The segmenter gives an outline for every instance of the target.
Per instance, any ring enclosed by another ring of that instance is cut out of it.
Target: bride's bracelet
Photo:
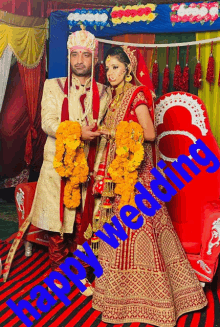
[[[116,134],[115,130],[111,129],[113,130],[109,130],[104,127],[106,126],[101,126],[100,130],[99,128],[100,131],[105,130],[107,130],[108,134],[109,135],[103,135],[101,136],[107,139],[111,139],[109,138],[115,139],[115,134]]]
[[[108,135],[104,135],[105,138],[108,139],[115,139],[115,134],[116,134],[114,130],[109,130],[108,133]]]
[[[96,181],[100,181],[104,178],[105,172],[105,162],[101,162],[99,165],[99,168],[94,179]]]

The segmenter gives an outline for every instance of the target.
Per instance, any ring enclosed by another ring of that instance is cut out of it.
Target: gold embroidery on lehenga
[[[84,238],[86,239],[90,239],[92,236],[92,228],[91,224],[89,224],[85,232],[84,233]]]
[[[136,255],[134,258],[134,264],[137,266],[145,266],[151,268],[155,268],[155,255],[152,242],[150,238],[145,231],[141,231],[143,232],[140,232],[135,241],[135,247],[134,245]],[[148,251],[146,252],[145,250],[147,247]]]
[[[179,260],[184,258],[181,254],[182,250],[181,252],[179,248],[177,245],[176,240],[173,233],[167,229],[164,229],[161,235],[161,246],[164,259],[166,264],[168,264],[173,261],[175,260]]]

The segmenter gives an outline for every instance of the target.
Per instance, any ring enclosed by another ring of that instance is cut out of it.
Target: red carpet
[[[8,281],[4,284],[0,278],[0,327],[26,327],[22,322],[7,305],[6,301],[11,298],[16,304],[22,299],[28,300],[35,307],[37,302],[30,299],[30,292],[33,287],[40,284],[46,287],[43,281],[45,277],[49,274],[49,262],[47,250],[39,248],[33,253],[32,257],[26,258],[24,255],[24,247],[21,246],[16,255]],[[71,305],[67,307],[56,297],[57,302],[48,313],[41,313],[41,318],[35,321],[33,317],[29,318],[33,321],[33,326],[42,327],[55,326],[66,327],[113,327],[114,325],[105,323],[101,322],[101,316],[100,312],[93,310],[91,306],[91,298],[87,298],[81,295],[77,289],[72,286],[72,291],[68,297],[71,301]],[[209,302],[208,307],[200,312],[192,313],[182,316],[177,323],[177,327],[220,327],[220,267],[211,285],[207,285],[205,291]],[[9,243],[0,241],[0,258],[4,261],[11,245]],[[122,325],[115,325],[117,327],[150,327],[150,325],[146,325],[142,323],[131,323]]]

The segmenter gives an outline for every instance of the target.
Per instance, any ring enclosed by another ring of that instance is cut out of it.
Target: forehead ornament
[[[107,58],[106,57],[106,62],[109,62],[111,60],[111,56],[109,54]]]

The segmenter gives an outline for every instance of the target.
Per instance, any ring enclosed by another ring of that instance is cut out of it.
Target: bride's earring
[[[130,73],[127,75],[126,74],[125,80],[126,82],[130,82],[132,79],[132,77]]]

